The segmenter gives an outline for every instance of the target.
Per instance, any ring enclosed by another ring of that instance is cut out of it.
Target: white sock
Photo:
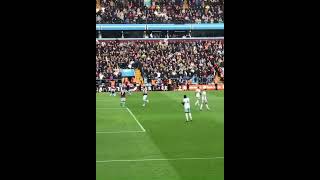
[[[190,118],[190,120],[192,120],[192,116],[191,113],[188,113]]]
[[[208,104],[206,104],[207,109],[209,110],[210,108],[209,109]]]
[[[189,121],[188,117],[188,113],[185,113],[186,119],[186,121]]]
[[[200,105],[200,110],[202,110],[202,108],[203,104]]]

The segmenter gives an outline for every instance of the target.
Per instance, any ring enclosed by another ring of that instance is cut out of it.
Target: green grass
[[[131,96],[127,96],[127,106],[147,132],[113,133],[96,133],[96,161],[121,160],[164,159],[189,158],[205,158],[224,157],[224,91],[207,91],[210,110],[209,112],[203,106],[203,111],[199,111],[194,105],[195,101],[194,92],[149,92],[148,98],[150,102],[146,107],[142,107],[142,93],[135,93]],[[96,162],[96,180],[224,180],[224,158],[218,158],[216,159],[186,159],[170,160],[130,161]],[[120,100],[119,94],[115,97],[111,97],[105,93],[96,94],[97,103],[96,101],[96,132],[142,131],[142,130],[131,114],[125,109],[120,109]],[[191,109],[193,118],[193,122],[186,124],[184,112],[181,102],[184,94],[187,94],[191,100]],[[119,109],[106,109],[108,108],[119,108]]]

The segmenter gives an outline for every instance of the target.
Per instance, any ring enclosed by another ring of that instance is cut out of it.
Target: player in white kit
[[[148,92],[147,91],[147,87],[146,87],[144,88],[143,89],[143,107],[147,104],[145,103],[149,103],[148,97],[147,96]]]
[[[200,111],[202,111],[202,107],[204,103],[205,104],[208,111],[209,110],[211,109],[208,107],[208,102],[206,94],[206,89],[204,89],[201,94],[201,100]]]
[[[190,106],[190,100],[185,94],[184,96],[184,100],[183,98],[182,105],[183,103],[186,118],[186,122],[189,122],[189,117],[191,122],[192,120],[192,118]]]
[[[200,88],[198,87],[197,86],[196,92],[195,96],[196,94],[196,101],[195,106],[199,105],[200,104],[201,92]]]
[[[121,107],[125,107],[126,99],[126,93],[124,89],[122,89],[120,93],[120,97],[121,97],[120,101],[120,105]]]

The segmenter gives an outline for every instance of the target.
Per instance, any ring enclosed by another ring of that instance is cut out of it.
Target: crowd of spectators
[[[96,23],[107,24],[130,24],[130,23],[134,24],[149,23],[147,24],[156,23],[171,23],[175,24],[188,23],[224,23],[224,0],[153,0],[149,7],[145,6],[144,0],[101,0],[97,6],[96,15]]]
[[[141,71],[144,78],[149,81],[153,79],[165,80],[168,79],[174,79],[181,83],[190,80],[196,83],[206,83],[211,82],[216,75],[222,79],[224,76],[224,40],[179,40],[175,41],[162,40],[160,41],[96,41],[96,80],[109,80],[122,78],[121,77],[120,69],[128,69],[139,68]]]

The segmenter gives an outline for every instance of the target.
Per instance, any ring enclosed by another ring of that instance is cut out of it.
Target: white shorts
[[[207,99],[202,99],[202,103],[208,104],[207,103]]]
[[[143,101],[146,101],[147,99],[147,95],[143,95]]]
[[[191,112],[190,108],[184,108],[185,113],[190,113]]]
[[[126,100],[126,98],[121,98],[121,102],[125,102]]]

